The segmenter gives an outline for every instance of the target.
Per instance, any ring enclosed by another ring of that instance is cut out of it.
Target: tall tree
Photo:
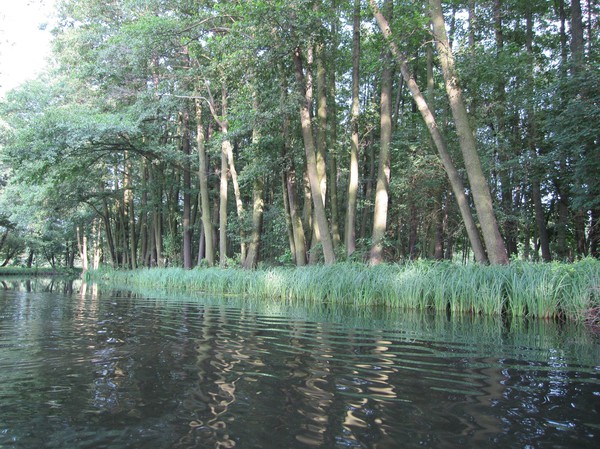
[[[345,230],[345,240],[347,255],[351,256],[354,252],[356,248],[356,218],[357,202],[359,182],[359,169],[358,165],[359,147],[359,124],[360,102],[359,96],[360,88],[360,13],[361,9],[360,0],[355,0],[354,4],[353,19],[352,56],[352,84],[351,125],[350,159],[349,176]]]
[[[499,230],[488,184],[482,168],[477,148],[476,140],[470,125],[455,66],[452,50],[449,45],[441,4],[441,0],[430,0],[430,10],[433,28],[433,33],[439,57],[447,94],[459,139],[459,142],[477,213],[490,262],[494,264],[508,264],[508,256],[504,242]]]
[[[459,208],[476,260],[481,263],[486,263],[488,259],[479,236],[479,232],[472,215],[461,177],[453,162],[442,134],[433,113],[430,109],[408,66],[407,57],[400,50],[393,40],[391,30],[387,21],[377,6],[374,0],[370,0],[370,4],[377,22],[392,51],[399,65],[403,77],[431,135],[449,180]]]
[[[333,264],[335,261],[335,254],[325,211],[324,197],[321,188],[320,179],[318,173],[317,164],[310,112],[312,100],[312,80],[305,79],[301,48],[298,46],[294,49],[293,56],[296,81],[301,95],[300,110],[300,115],[302,134],[304,143],[306,162],[311,194],[315,212],[315,217],[319,231],[321,241],[323,248],[324,259],[326,264]]]
[[[375,197],[375,203],[373,223],[372,241],[372,245],[369,256],[370,263],[374,265],[383,262],[383,250],[385,234],[387,225],[390,173],[390,146],[392,135],[392,58],[389,50],[385,50],[384,56],[382,61],[380,113],[380,149],[378,170]],[[383,7],[388,16],[391,17],[392,13],[392,0],[386,0]]]

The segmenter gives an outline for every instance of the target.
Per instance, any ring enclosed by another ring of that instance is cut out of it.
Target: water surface
[[[535,321],[504,323],[494,319],[399,313],[382,310],[349,311],[286,306],[271,302],[208,297],[178,298],[168,295],[131,293],[70,282],[39,280],[27,282],[5,280],[0,283],[0,448],[317,448],[592,447],[600,435],[600,343],[586,328]]]

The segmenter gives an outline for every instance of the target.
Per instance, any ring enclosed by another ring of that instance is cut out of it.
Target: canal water
[[[387,310],[349,310],[283,305],[273,301],[209,297],[179,297],[157,292],[129,292],[73,281],[39,280],[28,281],[0,280],[0,448],[263,448],[567,448],[594,447],[600,440],[600,339],[584,327],[537,321],[504,322],[489,318],[399,313]]]

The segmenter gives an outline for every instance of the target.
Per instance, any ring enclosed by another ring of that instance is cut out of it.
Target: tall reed
[[[280,301],[328,304],[340,306],[365,307],[376,305],[400,309],[444,311],[457,314],[504,315],[516,317],[565,318],[576,320],[585,319],[586,311],[600,307],[600,262],[592,258],[573,263],[552,263],[548,264],[515,262],[507,266],[486,266],[475,264],[460,265],[447,262],[433,262],[419,261],[401,264],[384,264],[372,267],[357,263],[342,263],[331,266],[313,266],[298,268],[275,267],[253,271],[231,268],[199,268],[187,271],[180,268],[142,269],[127,271],[104,269],[89,273],[91,279],[103,279],[115,284],[135,287],[165,289],[196,295],[204,294],[241,295]]]

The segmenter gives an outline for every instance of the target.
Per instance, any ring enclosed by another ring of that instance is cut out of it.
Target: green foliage
[[[353,2],[317,2],[310,0],[255,0],[239,2],[180,0],[61,0],[54,36],[55,69],[11,92],[0,103],[0,224],[11,227],[11,243],[40,254],[59,255],[74,241],[74,229],[101,217],[103,227],[102,256],[109,258],[108,232],[114,233],[114,265],[126,265],[125,250],[134,247],[141,264],[179,263],[182,250],[182,200],[185,193],[194,202],[199,194],[196,108],[198,100],[208,159],[208,193],[215,225],[222,139],[231,140],[245,214],[237,218],[231,191],[229,195],[228,233],[230,254],[239,254],[242,228],[250,236],[253,182],[259,177],[265,182],[265,207],[260,246],[261,263],[284,264],[291,262],[280,174],[296,172],[298,212],[304,213],[303,176],[305,160],[298,114],[299,95],[294,74],[293,51],[300,46],[306,75],[317,72],[308,60],[309,48],[323,47],[328,95],[328,152],[337,154],[337,172],[327,181],[338,186],[339,225],[342,234],[348,181],[351,89]],[[471,18],[465,1],[444,2],[446,18],[469,111],[504,237],[514,246],[513,260],[539,257],[532,249],[540,238],[533,210],[532,181],[540,182],[542,211],[554,249],[560,232],[567,233],[568,250],[560,257],[579,258],[591,251],[596,223],[590,218],[600,205],[598,138],[599,108],[598,36],[587,36],[583,66],[572,68],[568,33],[561,37],[558,5],[543,0],[474,3]],[[443,240],[448,258],[470,258],[457,208],[420,116],[395,66],[394,87],[394,124],[386,254],[389,261],[431,256],[438,220],[443,218]],[[379,134],[381,56],[389,47],[375,27],[367,2],[362,2],[360,72],[360,183],[357,233],[358,248],[349,260],[362,261],[369,250]],[[427,91],[427,51],[431,46],[429,15],[423,1],[395,2],[390,22],[397,45],[410,57],[410,68],[423,91]],[[434,58],[432,106],[459,171],[461,160],[438,65]],[[496,307],[520,314],[531,306],[515,302],[509,306],[499,299],[506,284],[484,281]],[[436,291],[413,301],[421,307],[442,307],[444,294]],[[193,248],[198,248],[200,214],[197,203],[192,204]],[[584,19],[591,30],[597,29],[597,5],[589,4]],[[488,308],[465,296],[456,302],[459,310]],[[558,200],[568,203],[567,223],[559,223]],[[155,235],[162,239],[162,254],[150,256]],[[191,172],[190,188],[183,186],[183,174]],[[416,277],[407,276],[406,283],[417,291]],[[190,156],[181,151],[187,138],[190,144]],[[531,18],[531,35],[527,34],[526,16]],[[575,231],[575,216],[585,219]],[[225,137],[221,125],[225,119],[229,130]],[[185,115],[189,131],[182,130]],[[341,246],[339,259],[347,258]]]

